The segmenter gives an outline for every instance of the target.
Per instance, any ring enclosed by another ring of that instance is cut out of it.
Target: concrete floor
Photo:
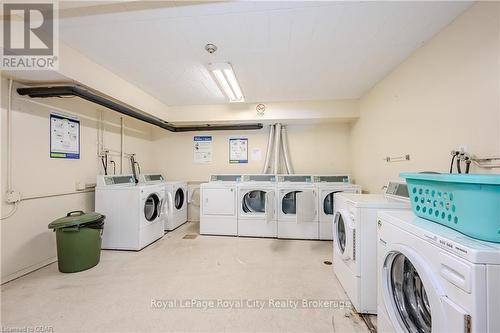
[[[332,259],[331,242],[265,239],[207,236],[199,236],[194,239],[182,239],[187,234],[198,234],[198,224],[188,223],[139,252],[103,251],[100,265],[80,273],[66,274],[58,273],[57,264],[52,264],[35,272],[3,285],[1,289],[2,329],[46,326],[53,332],[89,331],[98,332],[107,331],[240,332],[368,332],[367,327],[361,318],[341,305],[347,299],[330,266],[325,265],[323,261]],[[294,305],[287,302],[288,308],[278,308],[278,299],[291,302],[298,300],[300,305],[303,299],[342,301],[329,303],[336,308],[290,308]],[[202,309],[187,308],[192,299],[208,301],[212,299],[219,308]],[[221,306],[230,306],[231,301],[241,301],[246,308],[224,310]],[[161,300],[177,300],[177,308],[161,308]],[[265,309],[248,308],[257,305],[256,299],[265,302]]]

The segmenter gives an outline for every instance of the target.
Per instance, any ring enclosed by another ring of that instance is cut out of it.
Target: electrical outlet
[[[21,193],[17,191],[9,191],[11,192],[7,192],[7,197],[6,199],[7,203],[15,203],[21,201]]]

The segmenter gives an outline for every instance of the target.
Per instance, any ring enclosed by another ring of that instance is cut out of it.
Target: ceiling
[[[106,2],[104,14],[99,14],[98,7],[78,15],[69,7],[60,22],[60,35],[63,42],[76,49],[94,61],[141,88],[167,105],[192,105],[228,103],[205,68],[209,62],[231,62],[247,102],[348,99],[360,97],[417,49],[467,8],[471,2],[419,2],[232,2],[159,6],[150,9],[146,4],[139,9],[126,3],[119,4],[121,9],[110,14],[110,2]],[[211,55],[203,49],[207,43],[217,44],[218,51]]]

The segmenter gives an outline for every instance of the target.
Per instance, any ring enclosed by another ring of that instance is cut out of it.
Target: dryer
[[[392,212],[379,212],[378,223],[378,319],[378,332],[500,332],[500,244],[481,241],[466,236],[454,230],[434,222],[419,218],[409,211]]]
[[[376,252],[377,248],[377,212],[382,209],[411,210],[407,185],[399,182],[390,182],[384,194],[362,194],[340,193],[335,195],[336,210],[334,222],[333,259],[333,269],[339,281],[357,312],[375,314],[377,310]]]
[[[308,175],[278,175],[278,228],[277,232],[278,238],[301,239],[318,239],[318,231],[317,192],[316,187],[312,181],[312,176]]]
[[[276,194],[277,187],[276,179],[276,175],[262,174],[264,175],[243,175],[243,181],[238,187],[238,227],[237,232],[239,236],[270,237],[277,237]]]
[[[209,182],[200,184],[200,234],[209,235],[225,235],[236,236],[238,227],[237,218],[237,187],[242,179],[242,175],[212,175]]]
[[[163,184],[136,184],[134,175],[99,175],[97,179],[95,193],[95,210],[106,216],[106,223],[102,239],[102,249],[128,250],[139,250],[159,239],[163,236],[162,206],[165,199],[165,188]]]
[[[318,199],[319,227],[319,240],[333,240],[333,223],[335,211],[334,196],[337,193],[345,192],[350,193],[361,193],[361,186],[357,185],[351,184],[349,175],[313,175],[313,180],[317,187]]]

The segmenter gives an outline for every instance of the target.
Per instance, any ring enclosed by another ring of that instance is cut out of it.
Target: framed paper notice
[[[50,116],[50,158],[55,158],[80,159],[80,120],[76,117],[52,113]]]
[[[205,164],[211,163],[213,154],[212,149],[212,143],[213,141],[212,136],[194,136],[193,141],[194,163]]]
[[[229,163],[236,164],[244,163],[248,163],[248,138],[229,138]]]

